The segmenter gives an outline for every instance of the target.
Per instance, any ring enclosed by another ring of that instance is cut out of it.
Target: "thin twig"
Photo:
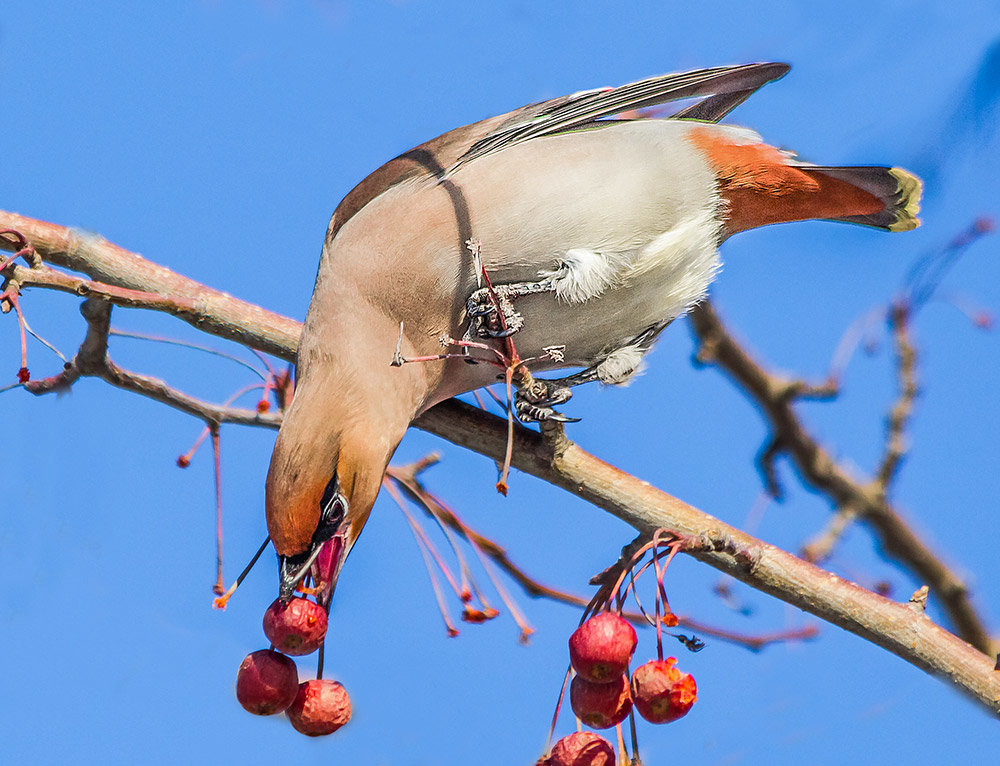
[[[212,589],[217,596],[221,596],[225,591],[223,572],[223,515],[221,469],[221,450],[219,425],[213,423],[210,429],[212,439],[215,488],[217,558],[217,580]]]
[[[917,352],[909,334],[910,307],[905,300],[896,300],[889,313],[889,322],[896,354],[896,368],[899,390],[898,396],[889,413],[884,455],[875,473],[875,480],[883,494],[887,494],[892,481],[898,471],[907,451],[905,432],[910,419],[918,392],[916,373]]]
[[[173,345],[203,352],[234,362],[246,368],[266,382],[268,375],[263,373],[251,364],[235,355],[226,353],[208,346],[172,338],[141,333],[118,330],[112,327],[109,331],[109,335],[118,337],[143,340],[158,343]],[[266,363],[265,358],[254,349],[248,349],[253,353]]]

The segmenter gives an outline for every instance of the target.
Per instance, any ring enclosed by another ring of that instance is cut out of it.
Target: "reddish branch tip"
[[[575,671],[586,680],[596,683],[605,683],[617,681],[627,672],[628,666],[637,644],[637,635],[632,626],[620,616],[611,612],[603,612],[586,621],[574,631],[569,640],[569,648],[571,663]]]
[[[995,322],[995,317],[991,314],[987,312],[980,312],[973,316],[973,323],[977,328],[989,331],[993,329]]]
[[[993,232],[996,228],[996,222],[994,218],[984,216],[977,219],[974,224],[975,233],[984,234]]]
[[[262,414],[268,412],[270,408],[269,402],[265,399],[262,399],[257,402],[256,408],[257,412]]]
[[[483,623],[496,616],[496,610],[491,610],[492,614],[484,610],[476,609],[466,605],[460,618],[465,622],[476,624]]]
[[[176,463],[179,468],[187,468],[190,464],[190,458],[186,455],[182,455],[177,458]]]
[[[249,712],[256,715],[271,715],[285,711],[295,700],[298,689],[298,677],[296,665],[293,660],[277,652],[270,650],[260,650],[252,653],[246,657],[239,668],[236,686],[236,696],[241,705]]]
[[[27,383],[30,379],[30,375],[29,371],[27,367],[21,367],[17,373],[17,378],[20,384]]]
[[[265,635],[275,648],[289,655],[300,656],[309,654],[317,650],[323,643],[327,631],[328,621],[325,609],[314,601],[299,597],[293,597],[287,604],[283,604],[280,598],[275,600],[266,611],[263,618],[263,630]]]
[[[652,723],[669,723],[682,717],[690,710],[697,698],[697,688],[692,675],[679,671],[675,666],[676,658],[671,657],[665,660],[653,660],[639,667],[632,676],[631,686],[632,698],[638,711],[643,718]]]
[[[570,700],[573,711],[586,725],[596,729],[605,729],[615,726],[627,717],[632,708],[632,702],[628,681],[625,676],[619,676],[616,680],[606,683],[593,683],[578,675],[573,679],[570,689]]]
[[[614,766],[615,762],[613,748],[603,737],[592,732],[581,731],[573,733],[559,740],[553,747],[549,756],[541,762],[542,766]]]

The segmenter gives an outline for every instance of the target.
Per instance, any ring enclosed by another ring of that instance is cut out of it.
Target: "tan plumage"
[[[756,64],[658,77],[610,90],[586,92],[529,107],[452,131],[387,163],[357,186],[339,205],[330,224],[299,349],[296,393],[278,436],[267,481],[267,518],[277,553],[289,556],[308,550],[320,519],[322,499],[334,475],[348,511],[336,528],[346,556],[365,523],[390,457],[414,416],[441,400],[496,380],[496,367],[457,360],[390,366],[398,340],[405,357],[440,353],[440,335],[459,338],[470,329],[466,300],[481,286],[468,240],[480,243],[483,264],[495,285],[543,283],[546,289],[515,299],[523,325],[513,337],[521,357],[538,356],[547,346],[565,346],[565,358],[533,367],[533,371],[570,366],[591,368],[594,380],[626,381],[661,328],[702,298],[718,267],[717,245],[733,232],[768,223],[823,216],[897,230],[914,224],[920,183],[902,171],[879,168],[817,168],[764,145],[752,131],[712,124],[762,85],[788,71],[783,64]],[[622,112],[691,96],[702,99],[668,120],[604,119]]]

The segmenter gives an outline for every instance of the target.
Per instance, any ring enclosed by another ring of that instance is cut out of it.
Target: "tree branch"
[[[948,680],[1000,718],[1000,675],[993,670],[993,661],[919,612],[870,592],[734,528],[587,453],[567,439],[560,428],[546,428],[540,433],[518,426],[514,430],[514,466],[596,504],[646,534],[663,527],[695,541],[686,552],[752,586],[848,630],[892,652],[929,673]],[[82,238],[63,228],[0,212],[0,228],[18,228],[45,260],[87,273],[106,284],[195,301],[196,312],[204,312],[198,329],[242,342],[291,361],[294,356],[299,324],[205,287],[95,237]],[[418,418],[414,425],[496,460],[503,459],[507,438],[507,424],[502,419],[453,399],[437,406]],[[837,486],[849,490],[855,485],[842,476]],[[836,469],[827,456],[827,471]]]
[[[281,421],[281,413],[262,413],[257,410],[214,404],[192,397],[170,386],[160,379],[131,372],[115,364],[108,356],[108,336],[110,329],[111,304],[95,298],[88,298],[81,306],[81,312],[88,323],[86,336],[73,360],[56,376],[26,382],[23,388],[35,395],[64,391],[82,376],[98,377],[116,387],[151,398],[214,425],[226,423],[263,426],[277,428]]]
[[[849,508],[872,527],[884,551],[911,571],[918,581],[928,584],[941,603],[958,634],[985,653],[992,653],[991,638],[969,598],[966,585],[909,526],[886,498],[886,487],[878,478],[865,482],[854,479],[806,429],[794,408],[787,380],[766,370],[754,360],[725,327],[711,305],[703,303],[690,312],[691,327],[699,345],[698,356],[699,362],[719,365],[765,414],[772,432],[772,441],[791,457],[806,482],[829,498],[834,508]],[[915,382],[912,393],[907,393],[905,384],[901,412],[895,425],[890,425],[890,444],[895,443],[894,435],[899,437],[915,393]],[[893,475],[898,459],[890,448],[882,470],[887,480]],[[904,355],[906,346],[900,346],[900,354]]]
[[[292,361],[301,327],[298,322],[250,303],[240,301],[149,261],[94,234],[86,233],[0,210],[0,229],[16,229],[32,244],[38,256],[48,263],[82,273],[105,285],[151,294],[174,301],[179,316],[201,330]],[[11,251],[16,244],[12,238],[0,236],[0,246]],[[191,312],[182,311],[188,305]]]

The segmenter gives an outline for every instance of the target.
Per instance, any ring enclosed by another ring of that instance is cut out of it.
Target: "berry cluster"
[[[669,723],[682,717],[690,710],[697,698],[697,688],[692,676],[675,668],[676,658],[651,660],[635,670],[629,682],[628,667],[637,646],[637,633],[626,620],[611,611],[604,611],[584,622],[569,638],[570,661],[575,674],[570,687],[570,703],[575,714],[586,725],[594,729],[608,729],[623,722],[634,707],[644,719],[655,724]],[[547,766],[614,766],[614,752],[610,744],[598,735],[588,732],[576,732],[558,741],[543,764]]]
[[[570,705],[579,722],[593,729],[615,729],[623,763],[627,759],[621,724],[635,712],[650,723],[661,724],[676,721],[687,714],[698,698],[694,677],[679,670],[674,657],[663,658],[663,629],[675,627],[679,621],[668,605],[664,580],[667,567],[680,548],[682,540],[661,529],[634,553],[602,574],[601,588],[584,612],[591,615],[574,631],[569,640],[570,668],[568,672]],[[613,745],[594,732],[578,731],[559,740],[537,766],[614,766],[616,759]],[[657,658],[643,664],[630,674],[629,667],[637,646],[637,632],[622,615],[623,602],[631,591],[645,621],[656,628]],[[636,589],[636,580],[649,568],[656,574],[655,609],[651,615],[641,606]],[[694,653],[705,646],[700,640],[670,633]],[[633,758],[638,758],[636,732],[633,717],[632,730]],[[565,690],[565,683],[553,722],[554,729]],[[648,553],[652,559],[643,562]]]
[[[256,715],[271,715],[284,712],[295,729],[309,736],[321,736],[331,734],[347,723],[351,717],[350,699],[344,687],[338,682],[320,678],[299,683],[297,667],[291,656],[307,655],[322,647],[327,629],[327,612],[321,605],[306,598],[295,597],[284,603],[276,599],[264,614],[263,629],[273,648],[253,652],[244,659],[238,671],[236,687],[237,700],[249,712]]]

